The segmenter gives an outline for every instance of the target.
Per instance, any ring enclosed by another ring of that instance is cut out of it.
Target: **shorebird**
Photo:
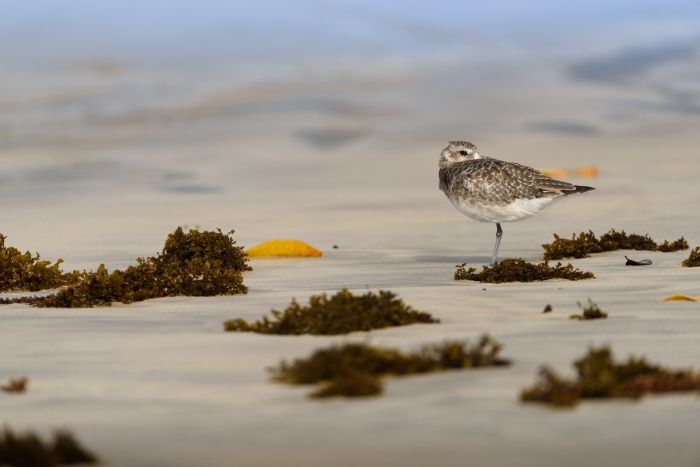
[[[483,222],[496,223],[496,240],[491,264],[495,266],[503,231],[500,223],[517,221],[534,215],[557,199],[568,195],[590,191],[593,187],[575,185],[548,177],[534,169],[520,164],[481,156],[476,146],[468,141],[450,141],[447,147],[442,150],[439,161],[439,186],[458,211],[472,219]]]

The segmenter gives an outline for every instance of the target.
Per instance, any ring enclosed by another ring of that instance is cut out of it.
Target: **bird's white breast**
[[[507,204],[470,203],[450,197],[450,200],[456,209],[468,217],[477,221],[495,223],[517,221],[534,215],[552,202],[553,198],[547,198],[519,199]]]

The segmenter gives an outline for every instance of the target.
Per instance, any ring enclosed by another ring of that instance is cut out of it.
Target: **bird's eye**
[[[459,150],[459,154],[465,156],[469,155],[467,154],[469,153],[465,150],[461,150],[460,152]]]

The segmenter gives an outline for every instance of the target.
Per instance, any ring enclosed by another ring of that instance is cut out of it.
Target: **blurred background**
[[[244,245],[275,237],[299,237],[325,248],[334,243],[358,248],[447,246],[458,248],[476,231],[480,248],[490,249],[494,228],[461,218],[437,189],[437,155],[449,138],[475,141],[483,154],[540,167],[600,166],[597,197],[581,198],[577,205],[590,215],[605,199],[606,215],[554,222],[569,211],[560,207],[542,214],[547,232],[612,227],[619,218],[624,225],[652,232],[657,222],[687,227],[678,213],[668,214],[669,203],[690,213],[700,200],[698,189],[677,198],[679,185],[693,186],[697,177],[700,107],[700,4],[690,0],[590,2],[335,1],[224,1],[28,0],[2,3],[0,29],[0,230],[12,245],[67,259],[67,266],[92,267],[98,262],[129,263],[135,255],[151,254],[176,225],[234,228]],[[534,252],[549,236],[530,242]]]

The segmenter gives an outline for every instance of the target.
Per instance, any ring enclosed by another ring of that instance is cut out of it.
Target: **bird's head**
[[[480,158],[477,147],[473,143],[466,141],[450,141],[447,147],[442,150],[440,157],[440,168],[448,167],[456,163]]]

